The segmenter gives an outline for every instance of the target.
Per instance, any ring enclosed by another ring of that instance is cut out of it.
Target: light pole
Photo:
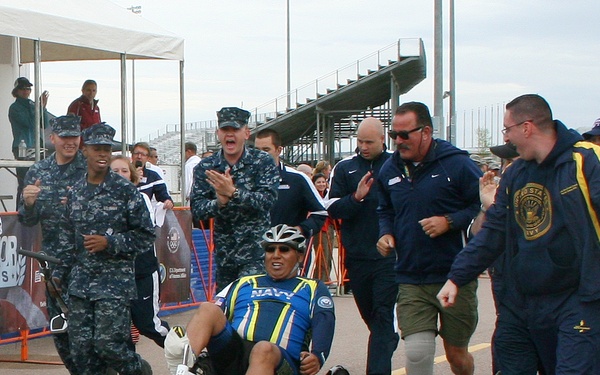
[[[452,134],[451,125],[451,109],[449,108],[448,115],[448,124],[443,124],[441,125],[446,127],[445,131],[447,136],[446,140],[450,142]],[[453,100],[452,97],[452,93],[449,89],[448,91],[444,91],[442,98],[443,99],[449,99],[449,103]],[[453,106],[449,104],[449,107]]]
[[[455,36],[454,13],[454,0],[449,0],[449,124],[447,140],[454,145],[456,145],[456,102],[455,79]]]
[[[287,0],[287,9],[286,7],[287,15],[287,104],[286,109],[289,111],[291,108],[291,101],[290,94],[291,90],[290,65],[290,2],[291,1]]]
[[[454,13],[454,0],[449,0],[449,91],[443,92],[443,49],[442,0],[434,0],[434,124],[439,130],[438,138],[449,140],[453,145],[456,142],[455,107],[456,94],[455,89],[455,52]],[[447,128],[445,124],[443,110],[443,99],[449,97],[449,117]]]
[[[443,41],[442,18],[442,0],[434,0],[434,126],[439,130],[438,137],[445,140],[445,129],[443,118]]]

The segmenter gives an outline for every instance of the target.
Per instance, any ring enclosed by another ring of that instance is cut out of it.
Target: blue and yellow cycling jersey
[[[326,286],[318,280],[296,277],[291,279],[275,281],[267,275],[255,275],[241,278],[231,284],[219,295],[216,303],[222,307],[228,319],[242,338],[253,342],[268,341],[277,345],[288,352],[292,358],[299,358],[301,351],[308,349],[308,343],[313,339],[312,351],[324,360],[328,355],[333,334],[333,324],[325,324],[327,332],[319,332],[313,337],[313,328],[321,322],[326,321],[334,321],[334,313],[333,302]]]

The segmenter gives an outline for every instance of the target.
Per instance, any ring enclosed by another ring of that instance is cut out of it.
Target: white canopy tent
[[[126,54],[128,59],[165,59],[183,61],[184,57],[183,40],[139,16],[106,0],[49,0],[45,1],[27,0],[0,0],[0,35],[20,37],[20,63],[34,62],[33,41],[40,40],[42,53],[41,61],[97,60],[110,59],[120,59],[122,54]]]
[[[162,59],[179,61],[180,93],[180,122],[182,150],[182,169],[185,158],[183,147],[185,135],[183,64],[184,58],[184,43],[182,39],[162,29],[153,23],[109,1],[103,0],[49,0],[45,1],[27,0],[0,0],[0,124],[8,123],[7,112],[13,97],[9,96],[15,80],[18,76],[18,67],[22,64],[34,62],[35,98],[40,97],[40,63],[50,61],[94,60],[121,60],[121,129],[123,150],[127,142],[126,89],[127,85],[125,61],[129,59]],[[4,137],[0,142],[7,150],[11,148],[8,137]],[[1,125],[0,128],[10,134],[10,128]]]

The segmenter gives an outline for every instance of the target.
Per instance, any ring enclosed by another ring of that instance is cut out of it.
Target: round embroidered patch
[[[319,298],[317,302],[318,306],[322,308],[333,308],[333,302],[331,298],[326,296],[323,296]]]

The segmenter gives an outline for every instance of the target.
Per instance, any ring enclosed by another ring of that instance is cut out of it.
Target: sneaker
[[[169,371],[172,375],[176,375],[178,370],[178,366],[183,364],[188,367],[192,367],[195,361],[195,357],[189,345],[189,341],[184,328],[180,326],[175,326],[170,330],[165,339],[164,348],[165,357]],[[186,363],[184,363],[184,356],[186,359]]]
[[[193,367],[189,370],[191,374],[204,375],[213,375],[217,373],[213,366],[211,359],[207,351],[202,351],[198,356]]]
[[[141,369],[141,374],[144,375],[152,375],[153,373],[150,365],[147,361],[140,357]]]

